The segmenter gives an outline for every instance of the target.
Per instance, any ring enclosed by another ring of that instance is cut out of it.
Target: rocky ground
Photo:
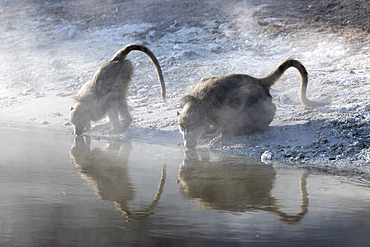
[[[126,133],[114,136],[104,133],[91,133],[97,138],[102,137],[126,139],[180,145],[181,139],[176,122],[176,113],[179,109],[179,101],[201,77],[243,73],[258,77],[266,75],[288,57],[300,60],[309,72],[308,99],[333,100],[330,105],[314,109],[305,107],[299,103],[298,94],[300,82],[299,74],[293,69],[288,70],[281,80],[271,90],[277,109],[276,117],[269,128],[265,131],[234,138],[214,150],[244,155],[248,157],[260,157],[264,151],[272,151],[274,160],[283,160],[295,165],[341,174],[358,174],[362,179],[369,180],[370,168],[370,48],[369,40],[370,24],[370,5],[367,1],[303,0],[292,2],[280,0],[248,1],[177,1],[173,0],[133,1],[107,0],[65,1],[14,1],[0,0],[0,29],[2,34],[0,52],[0,121],[7,125],[34,125],[46,128],[65,129],[68,134],[72,134],[72,128],[68,123],[68,113],[76,91],[91,78],[98,67],[113,56],[116,51],[130,43],[145,44],[154,52],[161,64],[167,88],[168,104],[163,103],[160,98],[160,88],[154,68],[148,57],[138,52],[133,52],[128,56],[135,66],[135,75],[132,82],[129,99],[134,122]],[[201,141],[201,148],[205,148],[212,136]]]

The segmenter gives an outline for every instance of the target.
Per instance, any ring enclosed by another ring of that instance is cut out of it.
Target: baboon
[[[147,54],[151,59],[156,69],[161,87],[161,97],[165,103],[166,93],[162,72],[158,61],[153,53],[146,47],[142,45],[132,44],[124,47],[115,54],[112,59],[100,66],[94,75],[93,79],[84,84],[75,97],[75,105],[71,108],[70,117],[70,122],[75,126],[75,135],[80,135],[90,129],[90,122],[100,120],[107,116],[110,119],[108,123],[112,125],[114,132],[123,132],[129,127],[132,121],[127,102],[127,94],[130,81],[133,74],[133,67],[131,62],[125,58],[131,51],[138,50]],[[121,126],[119,119],[119,114],[124,122]]]
[[[287,59],[268,75],[262,78],[256,78],[243,74],[234,74],[226,76],[204,78],[200,80],[190,94],[185,96],[182,100],[182,111],[177,113],[179,128],[183,135],[184,146],[190,149],[195,148],[199,139],[203,132],[212,126],[218,131],[219,135],[210,142],[209,147],[212,147],[216,143],[221,142],[235,135],[241,135],[266,128],[274,118],[276,107],[272,100],[269,90],[289,67],[295,67],[301,74],[300,100],[303,105],[311,107],[323,106],[329,104],[331,101],[326,102],[322,101],[312,101],[307,99],[306,94],[308,79],[306,68],[299,61],[291,59]]]

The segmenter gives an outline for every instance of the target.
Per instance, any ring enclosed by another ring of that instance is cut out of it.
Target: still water
[[[185,153],[181,147],[132,142],[116,142],[73,137],[70,133],[37,129],[1,128],[0,153],[0,246],[370,246],[370,188],[344,182],[334,176],[290,168],[279,165],[266,165],[257,160],[202,151]]]

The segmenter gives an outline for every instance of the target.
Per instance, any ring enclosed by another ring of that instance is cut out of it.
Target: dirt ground
[[[241,10],[245,13],[246,9],[238,9],[240,5],[247,8],[259,6],[264,7],[254,10],[251,14],[256,29],[275,35],[294,33],[309,29],[318,32],[334,32],[345,38],[348,43],[361,46],[369,45],[370,21],[369,13],[370,9],[370,3],[365,0],[301,0],[292,2],[283,0],[257,0],[244,1],[232,0],[227,2],[218,0],[214,1],[198,1],[190,0],[186,1],[158,0],[149,1],[141,0],[132,1],[116,0],[87,0],[81,5],[67,4],[60,1],[34,1],[39,14],[43,13],[52,16],[54,22],[62,24],[69,23],[77,23],[80,30],[97,27],[145,22],[155,24],[154,29],[163,34],[169,26],[176,22],[177,30],[185,25],[192,26],[200,26],[210,16],[217,16],[236,23]]]
[[[176,122],[176,112],[179,108],[179,101],[201,77],[239,73],[245,73],[258,77],[265,75],[288,57],[296,58],[306,66],[310,76],[308,98],[335,99],[329,106],[316,109],[305,108],[298,101],[299,75],[294,71],[289,71],[271,91],[278,109],[276,116],[268,130],[234,138],[214,150],[259,158],[265,150],[273,152],[275,160],[284,160],[293,165],[318,169],[338,174],[356,174],[365,180],[369,180],[370,169],[370,63],[370,5],[369,1],[303,0],[296,1],[270,0],[231,1],[119,0],[54,1],[16,1],[0,0],[0,29],[3,34],[0,38],[3,45],[0,49],[0,121],[7,125],[33,125],[50,128],[63,129],[70,135],[73,129],[68,123],[68,112],[76,92],[94,73],[97,68],[123,46],[134,42],[147,45],[156,55],[162,66],[167,87],[168,105],[160,101],[159,87],[153,67],[148,58],[141,54],[130,54],[129,58],[136,66],[129,99],[134,122],[125,134],[114,136],[104,133],[91,133],[97,138],[106,137],[180,145],[181,139]],[[201,142],[203,149],[212,137]]]

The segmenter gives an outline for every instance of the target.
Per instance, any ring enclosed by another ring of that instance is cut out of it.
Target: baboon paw
[[[209,148],[219,148],[223,146],[223,145],[229,141],[230,141],[231,137],[229,134],[224,134],[220,133],[219,136],[218,136],[211,140],[209,144],[206,146]]]
[[[207,144],[207,148],[216,148],[222,146],[222,142],[221,139],[216,137],[217,138],[212,139],[208,145]]]

